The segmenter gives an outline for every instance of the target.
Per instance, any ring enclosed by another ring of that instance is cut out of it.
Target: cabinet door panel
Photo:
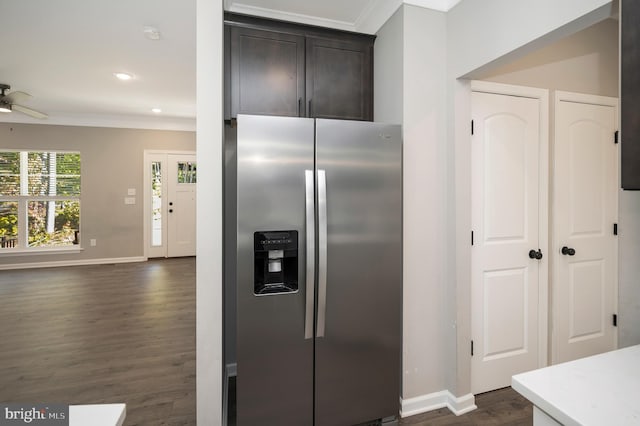
[[[372,45],[367,43],[358,43],[307,37],[307,98],[310,117],[323,118],[337,118],[357,120],[372,120],[373,115],[372,106]]]
[[[235,118],[239,114],[254,114],[292,116],[304,115],[302,108],[304,93],[304,38],[300,36],[245,28],[231,27],[231,116]]]

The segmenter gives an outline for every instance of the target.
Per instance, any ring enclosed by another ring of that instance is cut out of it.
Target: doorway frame
[[[148,173],[151,163],[151,156],[162,155],[166,157],[170,155],[193,155],[197,157],[196,151],[178,150],[165,150],[149,149],[144,151],[143,160],[143,229],[144,259],[147,260],[149,259],[150,244],[151,234],[150,230],[151,220],[151,179],[150,173]],[[163,240],[167,237],[164,231]],[[166,242],[164,245],[166,251]],[[165,259],[167,256],[165,253]]]
[[[540,140],[539,151],[539,201],[538,206],[539,228],[539,247],[546,255],[546,260],[539,263],[538,310],[538,368],[547,367],[549,360],[549,284],[550,280],[549,271],[550,249],[549,232],[549,210],[550,190],[549,183],[550,165],[549,156],[550,114],[549,109],[550,103],[549,90],[545,89],[523,86],[512,85],[476,80],[470,80],[469,95],[473,92],[478,92],[501,95],[531,98],[539,101],[540,108],[539,127]],[[472,206],[472,175],[469,173],[469,206]],[[473,314],[472,309],[473,303],[471,299],[468,307],[471,329],[473,329]],[[472,246],[468,245],[469,261],[472,255]],[[472,368],[472,358],[469,357],[469,372]],[[469,146],[472,142],[471,133],[469,132],[468,140]],[[471,102],[469,102],[469,111],[471,114]],[[471,275],[468,280],[471,284]],[[471,389],[473,384],[469,382]],[[473,158],[469,157],[473,163]],[[471,339],[475,338],[471,334]]]

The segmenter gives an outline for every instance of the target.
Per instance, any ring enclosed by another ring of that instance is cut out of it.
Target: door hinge
[[[613,326],[616,327],[617,327],[617,314],[613,314]]]
[[[614,143],[617,144],[619,143],[619,131],[615,131],[614,136]]]
[[[471,120],[471,135],[474,135],[474,120]]]
[[[618,235],[618,225],[619,224],[615,223],[613,225],[613,235]]]
[[[474,356],[474,343],[472,339],[471,342],[471,356]]]
[[[474,243],[474,231],[471,231],[471,244],[473,247]]]

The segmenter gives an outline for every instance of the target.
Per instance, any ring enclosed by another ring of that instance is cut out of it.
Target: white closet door
[[[614,225],[617,221],[618,192],[618,146],[613,142],[617,124],[617,99],[574,95],[560,92],[556,96],[556,128],[554,150],[554,275],[553,288],[554,336],[552,355],[554,364],[616,349],[616,336],[613,320],[617,282],[617,239],[614,233]],[[606,104],[587,103],[589,100]],[[583,98],[584,102],[576,101]]]
[[[547,262],[547,257],[535,258],[539,251],[546,257],[546,247],[541,247],[540,181],[546,182],[547,167],[541,160],[541,99],[472,92],[472,116],[475,130],[472,139],[472,221],[474,243],[472,247],[472,332],[473,346],[472,369],[472,393],[479,393],[511,385],[511,375],[538,368],[540,360],[539,324],[540,318],[539,292],[541,283],[546,286],[546,274],[541,272],[541,262]]]

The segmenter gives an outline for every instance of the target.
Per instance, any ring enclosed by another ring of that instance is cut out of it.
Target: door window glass
[[[183,184],[196,183],[196,162],[178,162],[177,165],[178,169],[177,178],[178,179],[177,184]]]
[[[162,246],[162,173],[161,162],[152,162],[151,164],[152,208],[152,237],[151,246]]]

